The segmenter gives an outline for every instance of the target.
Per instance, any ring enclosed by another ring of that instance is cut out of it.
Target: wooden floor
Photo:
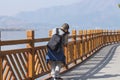
[[[99,51],[86,61],[85,62],[81,64],[69,71],[63,74],[62,75],[63,80],[120,80],[120,44],[112,44],[114,45],[110,45],[103,48]]]

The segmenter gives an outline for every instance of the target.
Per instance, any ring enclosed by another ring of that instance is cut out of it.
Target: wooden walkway
[[[112,44],[114,45],[109,45],[101,49],[88,59],[83,63],[63,74],[62,73],[62,78],[65,80],[120,80],[120,44]]]
[[[90,79],[88,80],[93,80],[97,78],[105,78],[101,80],[106,80],[106,76],[107,77],[109,78],[113,77],[113,78],[115,77],[116,78],[111,80],[120,80],[120,79],[116,79],[117,77],[119,78],[120,76],[119,71],[120,73],[119,65],[120,61],[119,54],[120,56],[119,51],[118,52],[114,52],[118,50],[120,50],[118,48],[120,40],[120,30],[113,30],[115,31],[109,30],[80,30],[77,32],[76,30],[72,30],[72,34],[68,36],[68,44],[64,46],[64,50],[66,58],[66,65],[67,66],[63,67],[62,71],[70,71],[63,74],[62,73],[62,78],[63,76],[64,80],[85,80]],[[12,46],[23,45],[23,47],[20,47],[18,46],[19,48],[4,50],[0,50],[0,80],[44,80],[47,78],[47,79],[50,77],[49,74],[51,69],[50,65],[46,63],[46,59],[45,59],[47,51],[46,41],[47,42],[49,41],[51,37],[43,38],[35,38],[35,36],[34,31],[30,30],[28,30],[26,35],[27,39],[13,40],[0,41],[0,47],[8,46]],[[110,61],[115,54],[117,55],[117,59],[115,56],[115,60],[112,60],[113,62]],[[92,54],[93,55],[92,57],[88,57]],[[81,63],[78,67],[78,65],[81,61]],[[106,71],[110,71],[111,69],[111,73]],[[41,78],[42,79],[37,79],[37,78]],[[100,50],[98,49],[103,48]],[[112,63],[108,64],[110,62]],[[48,78],[47,77],[46,74],[47,76],[48,74]],[[42,78],[45,77],[45,79]],[[119,43],[117,44],[114,43]],[[105,67],[108,66],[107,68]],[[96,51],[96,55],[95,53]],[[72,63],[72,67],[71,65]],[[74,66],[74,70],[73,68]]]

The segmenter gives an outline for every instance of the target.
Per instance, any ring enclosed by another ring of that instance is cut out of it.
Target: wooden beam
[[[35,74],[34,69],[34,63],[35,65],[34,60],[34,52],[35,54],[34,45],[34,41],[33,43],[34,39],[34,31],[30,30],[28,31],[27,32],[27,39],[31,39],[31,42],[27,44],[27,48],[31,48],[31,52],[28,53],[28,77],[30,77],[32,79]]]
[[[0,57],[0,80],[3,80],[2,68],[2,57]]]

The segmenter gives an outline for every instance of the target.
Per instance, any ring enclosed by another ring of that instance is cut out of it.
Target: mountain
[[[120,24],[119,25],[120,17],[120,9],[118,8],[118,4],[117,0],[91,0],[93,1],[89,0],[85,0],[81,2],[76,4],[65,6],[59,6],[50,8],[46,8],[40,9],[36,11],[32,12],[24,12],[17,14],[17,17],[24,20],[31,22],[37,22],[52,24],[56,24],[54,25],[65,23],[63,22],[67,22],[74,26],[87,26],[86,28],[90,26],[94,28],[93,26],[97,26],[102,28],[107,27],[113,27],[113,26],[117,28],[119,28]],[[102,26],[104,27],[101,27]]]
[[[16,17],[4,16],[0,16],[0,28],[3,29],[20,29],[21,27],[21,25],[25,24],[24,20],[21,20]]]
[[[18,21],[18,22],[14,22],[14,23],[20,24],[23,20],[23,25],[24,24],[26,24],[28,26],[43,26],[41,27],[46,26],[50,27],[53,26],[59,26],[64,23],[66,22],[70,24],[70,26],[74,27],[75,28],[85,29],[92,28],[103,28],[118,29],[120,25],[119,20],[120,22],[120,8],[118,8],[118,0],[84,0],[79,3],[65,6],[60,6],[47,8],[43,8],[35,11],[27,12],[22,12],[18,14],[16,14],[15,18],[21,20],[20,23],[19,22],[20,21],[12,19],[14,21]],[[2,22],[4,23],[11,24],[11,20],[10,22],[8,18],[8,22]],[[0,22],[1,24],[1,19]]]

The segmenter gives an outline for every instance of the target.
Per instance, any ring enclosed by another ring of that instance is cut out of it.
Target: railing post
[[[0,80],[3,80],[3,76],[2,69],[2,57],[0,55]]]
[[[115,30],[115,38],[116,42],[114,43],[117,43],[117,30]]]
[[[107,41],[107,32],[108,31],[104,30],[103,41],[104,39],[104,47],[106,45]]]
[[[93,30],[93,53],[96,49],[96,30]]]
[[[118,36],[120,42],[120,30],[118,30]]]
[[[112,40],[111,35],[112,37],[112,31],[110,29],[110,42],[112,45]]]
[[[119,30],[117,30],[117,42],[119,42]]]
[[[73,47],[74,45],[74,58],[76,64],[76,56],[77,58],[76,53],[76,49],[77,51],[76,46],[76,30],[72,30],[72,36],[73,36],[72,40],[74,43]]]
[[[81,29],[79,32],[81,42],[80,43],[80,55],[82,61],[83,53],[83,31]]]
[[[103,45],[103,30],[101,30],[101,48]]]
[[[87,47],[88,48],[88,52],[90,55],[91,45],[91,33],[90,35],[91,30],[88,30],[87,33],[88,38],[87,36],[88,40],[87,38],[88,42]]]
[[[83,33],[84,37],[83,38],[84,42],[83,46],[84,46],[83,50],[84,52],[84,56],[87,57],[87,30],[84,30]]]
[[[94,47],[94,30],[91,30],[91,46],[92,44],[91,49],[92,54],[93,53]]]
[[[90,44],[89,49],[90,47],[90,53],[92,53],[92,30],[90,30]]]
[[[0,80],[3,80],[3,75],[2,68],[3,70],[2,60],[2,56],[0,56]],[[1,31],[0,33],[0,54],[1,52]]]
[[[49,37],[53,36],[52,35],[52,30],[49,30]]]
[[[27,45],[27,48],[31,48],[31,52],[28,53],[28,77],[29,77],[33,80],[34,74],[34,63],[35,65],[34,60],[34,52],[35,54],[34,45],[34,31],[32,30],[28,30],[27,33],[27,39],[31,40],[30,41]]]

